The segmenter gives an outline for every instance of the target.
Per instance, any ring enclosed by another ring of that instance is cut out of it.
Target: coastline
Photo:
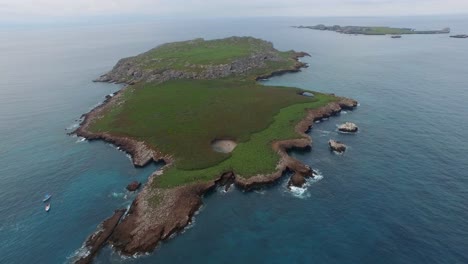
[[[309,130],[315,121],[338,114],[342,109],[351,110],[357,106],[357,101],[348,98],[338,97],[338,101],[332,102],[320,108],[306,110],[305,117],[294,127],[299,138],[272,142],[272,148],[281,156],[274,173],[267,175],[257,175],[247,178],[236,175],[234,171],[226,171],[213,180],[206,182],[198,182],[168,189],[150,187],[155,178],[160,175],[159,171],[153,173],[149,177],[141,192],[137,195],[126,215],[111,230],[111,234],[106,241],[91,249],[96,252],[106,243],[110,243],[114,248],[127,255],[132,255],[136,253],[144,253],[153,251],[160,241],[166,240],[186,227],[191,221],[192,217],[202,204],[202,196],[217,186],[227,186],[234,184],[244,190],[251,190],[277,181],[285,171],[293,171],[294,173],[290,180],[290,185],[301,186],[307,177],[312,177],[312,169],[308,166],[288,155],[287,150],[294,148],[309,148],[313,140],[305,132]],[[83,116],[83,120],[78,128],[72,133],[90,140],[101,140],[113,144],[129,154],[135,166],[144,166],[153,161],[157,162],[164,161],[165,165],[162,170],[171,166],[174,160],[171,156],[163,153],[154,148],[148,146],[143,142],[128,137],[112,135],[105,133],[93,133],[87,130],[90,123],[101,115],[103,111],[117,102],[123,91],[133,84],[129,84],[117,92],[112,96],[108,96],[104,102]],[[307,67],[307,64],[300,62],[299,58],[311,55],[301,52],[294,55],[296,63],[292,68],[276,71],[267,75],[256,77],[255,80],[263,79],[291,72],[298,72],[302,68]],[[157,206],[149,204],[149,200],[157,200]]]

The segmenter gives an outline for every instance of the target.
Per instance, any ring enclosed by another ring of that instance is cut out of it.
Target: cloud
[[[208,17],[225,16],[364,16],[387,15],[436,14],[459,13],[468,13],[468,0],[462,0],[294,0],[289,1],[279,0],[11,0],[11,2],[0,3],[0,17],[13,17],[17,18],[26,17],[68,17],[114,15],[133,15],[137,14],[169,17],[174,16]]]

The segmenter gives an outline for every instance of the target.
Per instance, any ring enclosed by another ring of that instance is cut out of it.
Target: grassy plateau
[[[165,172],[154,181],[155,187],[169,188],[198,181],[212,180],[224,172],[233,171],[245,177],[274,172],[280,157],[271,149],[271,143],[276,140],[292,139],[299,137],[294,130],[296,124],[304,117],[306,109],[319,107],[337,99],[331,95],[316,93],[311,97],[301,95],[301,89],[286,87],[276,87],[261,85],[254,79],[258,76],[286,69],[292,69],[296,63],[293,51],[284,52],[276,51],[269,42],[251,38],[228,38],[220,40],[205,41],[199,39],[191,41],[166,44],[135,57],[142,68],[174,69],[190,71],[200,71],[213,66],[232,63],[237,60],[264,53],[276,58],[250,68],[243,73],[215,79],[177,79],[160,82],[139,82],[124,89],[117,102],[113,103],[102,116],[91,123],[89,130],[96,133],[105,132],[115,135],[129,137],[142,141],[164,153],[171,154],[175,161]],[[213,150],[211,144],[215,139],[230,139],[239,143],[232,153],[221,153]]]

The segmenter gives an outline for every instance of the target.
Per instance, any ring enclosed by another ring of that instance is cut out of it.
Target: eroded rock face
[[[346,132],[353,133],[358,131],[358,128],[356,124],[349,122],[345,122],[347,123],[341,124],[338,128],[338,130],[342,132]]]
[[[271,43],[265,44],[264,42],[265,47],[252,55],[237,59],[225,64],[219,64],[193,65],[187,62],[182,69],[171,69],[166,67],[158,66],[148,67],[147,64],[153,61],[157,62],[161,62],[161,58],[152,57],[151,53],[159,47],[136,56],[119,60],[112,70],[96,79],[97,82],[109,82],[133,84],[139,82],[153,82],[160,83],[171,80],[180,79],[214,79],[223,78],[232,75],[243,74],[252,70],[266,67],[267,63],[285,61],[285,58],[281,57]],[[302,67],[307,66],[303,63],[298,61],[293,69],[289,69],[284,71],[297,71]],[[247,39],[254,42],[257,39],[246,37],[231,37],[230,40],[235,42],[236,40]],[[294,54],[293,59],[309,55],[303,52],[299,52]],[[203,38],[191,41],[194,42],[204,42]]]
[[[341,153],[345,151],[347,147],[346,145],[338,141],[330,139],[328,143],[330,147],[331,150]]]
[[[109,239],[109,243],[116,249],[127,255],[131,255],[135,253],[151,252],[159,242],[168,239],[171,235],[180,231],[189,224],[193,215],[202,203],[201,196],[215,185],[214,181],[205,183],[196,183],[182,186],[170,189],[149,188],[154,178],[153,175],[133,203],[125,219],[117,226]]]
[[[137,181],[135,181],[131,182],[131,183],[127,185],[126,189],[129,191],[133,192],[139,189],[141,185],[141,183]]]
[[[104,245],[106,244],[107,240],[113,232],[115,228],[126,211],[125,209],[119,209],[121,210],[116,210],[112,216],[104,221],[100,226],[99,230],[94,233],[89,237],[85,243],[85,247],[88,249],[88,254],[74,261],[75,264],[84,264],[91,263],[93,258]]]
[[[228,191],[231,186],[231,185],[235,183],[235,174],[232,172],[226,172],[228,173],[224,173],[216,182],[217,185],[220,186],[224,186],[224,190],[227,191]]]
[[[306,183],[306,181],[305,177],[300,174],[295,173],[290,179],[288,186],[301,187]]]

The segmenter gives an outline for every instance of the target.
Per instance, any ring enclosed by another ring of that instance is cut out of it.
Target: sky
[[[192,17],[201,17],[276,16],[397,16],[443,14],[468,14],[468,0],[0,0],[0,21],[9,21],[36,20],[56,18],[71,18],[122,15],[149,15],[157,17],[175,17],[179,16]]]

